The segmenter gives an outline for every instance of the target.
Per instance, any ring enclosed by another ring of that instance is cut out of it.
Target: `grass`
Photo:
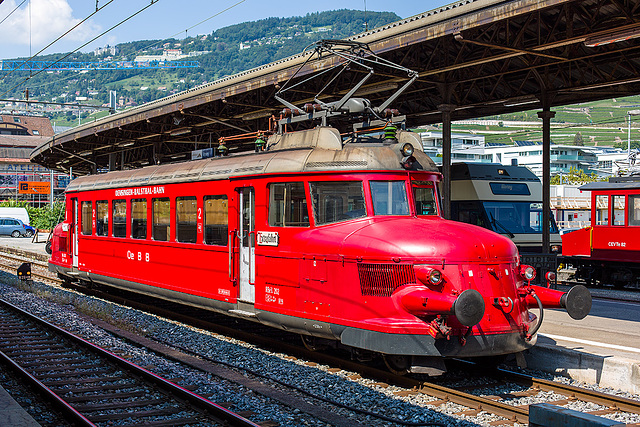
[[[628,117],[627,112],[636,109],[640,109],[640,95],[599,101],[552,108],[557,113],[552,120],[551,139],[556,144],[573,145],[576,134],[581,133],[584,145],[589,146],[611,146],[617,142],[627,143]],[[508,126],[469,124],[453,124],[452,128],[453,132],[466,132],[484,135],[486,142],[511,144],[516,140],[542,141],[542,122],[537,116],[537,110],[528,111],[494,116],[485,118],[502,122],[516,121],[527,122],[539,122],[540,126],[534,126],[527,124]],[[640,116],[632,116],[631,140],[640,140]]]

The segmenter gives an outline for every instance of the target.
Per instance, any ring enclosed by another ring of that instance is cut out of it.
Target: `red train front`
[[[197,306],[302,334],[307,346],[342,343],[362,358],[381,353],[392,369],[419,372],[438,372],[443,357],[474,357],[514,353],[534,345],[538,323],[530,308],[566,307],[571,317],[582,318],[588,314],[591,302],[589,293],[581,286],[566,293],[527,284],[534,269],[520,264],[516,247],[509,239],[479,227],[440,218],[436,183],[441,177],[431,159],[422,152],[419,138],[411,132],[399,131],[395,135],[344,138],[332,127],[319,127],[310,130],[272,135],[265,151],[84,177],[73,180],[67,191],[67,219],[55,228],[50,268],[66,280],[95,282]]]

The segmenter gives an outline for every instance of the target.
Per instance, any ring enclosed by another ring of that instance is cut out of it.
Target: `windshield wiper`
[[[498,221],[495,218],[492,213],[489,213],[489,214],[491,218],[491,222],[494,227],[494,229],[496,225],[504,231],[510,238],[514,238],[515,236],[508,228]]]

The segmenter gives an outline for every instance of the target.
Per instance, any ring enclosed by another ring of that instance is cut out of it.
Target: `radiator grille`
[[[365,296],[391,296],[395,289],[407,283],[415,283],[415,274],[412,265],[394,264],[376,264],[358,263],[358,270],[362,294]]]

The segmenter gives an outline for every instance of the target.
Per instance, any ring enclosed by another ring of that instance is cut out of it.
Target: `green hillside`
[[[552,142],[558,144],[582,144],[586,146],[610,146],[627,147],[628,135],[628,111],[640,109],[640,95],[552,108],[557,113],[552,120]],[[483,118],[493,122],[489,124],[466,124],[453,123],[453,130],[459,132],[468,132],[485,135],[485,142],[509,144],[519,140],[534,141],[542,141],[542,122],[537,116],[536,110],[494,116]],[[640,148],[640,116],[631,116],[631,138],[632,144]]]
[[[366,12],[346,9],[285,18],[271,18],[234,25],[216,30],[209,34],[179,39],[133,41],[117,45],[118,53],[110,58],[108,52],[95,57],[94,53],[76,53],[63,61],[132,61],[137,55],[160,55],[168,49],[180,50],[183,55],[199,54],[182,60],[194,60],[200,63],[200,68],[165,70],[141,70],[77,72],[71,71],[41,73],[21,85],[27,73],[16,72],[0,80],[0,93],[8,92],[2,98],[24,99],[24,92],[28,87],[30,99],[61,102],[73,102],[78,97],[88,98],[82,103],[104,104],[108,103],[109,90],[116,90],[119,98],[129,105],[144,103],[215,80],[219,78],[272,62],[301,52],[312,43],[321,39],[342,39],[362,32],[365,27],[365,20],[370,29],[401,19],[396,14],[389,12]],[[48,115],[59,125],[74,125],[78,124],[77,111],[59,108],[49,108],[42,112]],[[38,56],[37,60],[58,60],[67,54]],[[11,105],[5,105],[4,109],[11,109]]]

